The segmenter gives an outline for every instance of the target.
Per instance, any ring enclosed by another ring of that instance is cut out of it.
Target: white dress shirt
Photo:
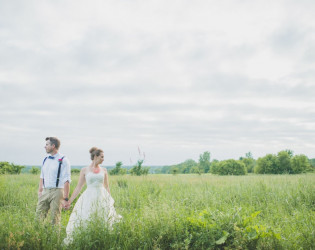
[[[56,184],[59,165],[59,161],[63,156],[58,152],[57,154],[53,155],[54,159],[50,159],[48,155],[47,158],[44,163],[41,169],[41,173],[40,178],[44,179],[44,188],[56,188]],[[70,163],[67,157],[64,157],[61,165],[59,181],[58,188],[62,188],[64,187],[64,183],[68,181],[70,184],[71,180],[71,168]]]

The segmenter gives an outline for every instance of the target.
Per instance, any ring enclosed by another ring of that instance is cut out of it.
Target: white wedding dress
[[[102,171],[99,173],[88,172],[85,176],[86,180],[87,188],[82,194],[77,201],[72,212],[66,229],[67,237],[64,241],[67,244],[71,243],[73,234],[76,228],[83,226],[87,222],[91,220],[95,219],[95,215],[102,219],[111,228],[113,223],[119,221],[122,217],[116,213],[114,206],[114,200],[108,192],[103,186],[104,178],[104,172]]]

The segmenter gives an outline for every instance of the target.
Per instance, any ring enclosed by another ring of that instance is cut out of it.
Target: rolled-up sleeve
[[[68,158],[65,157],[63,160],[62,177],[63,182],[61,183],[66,183],[68,181],[70,184],[71,182],[71,166],[69,161]]]

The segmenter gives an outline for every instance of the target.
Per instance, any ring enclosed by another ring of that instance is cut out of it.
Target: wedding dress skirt
[[[101,172],[96,174],[92,172],[88,172],[85,176],[86,180],[87,188],[82,194],[77,201],[72,212],[66,229],[67,237],[65,240],[66,245],[71,242],[73,234],[76,228],[84,226],[87,222],[97,218],[103,221],[111,228],[113,223],[119,221],[122,217],[116,213],[114,206],[114,200],[108,192],[103,186],[104,178],[104,174],[101,170]]]

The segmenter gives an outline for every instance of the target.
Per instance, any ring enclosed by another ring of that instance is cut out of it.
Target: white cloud
[[[44,154],[41,144],[47,135],[56,135],[62,139],[62,150],[70,157],[73,164],[88,164],[88,147],[99,146],[104,148],[108,165],[121,161],[128,166],[130,158],[136,158],[138,144],[147,154],[147,164],[172,164],[191,158],[197,159],[199,154],[207,150],[211,151],[212,157],[218,159],[237,158],[251,150],[255,157],[289,148],[298,153],[305,153],[312,159],[315,146],[311,139],[314,134],[314,98],[315,84],[314,59],[315,21],[312,11],[315,4],[311,1],[187,1],[89,1],[56,1],[52,2],[38,1],[1,2],[0,13],[0,102],[0,159],[25,164],[39,164]]]

